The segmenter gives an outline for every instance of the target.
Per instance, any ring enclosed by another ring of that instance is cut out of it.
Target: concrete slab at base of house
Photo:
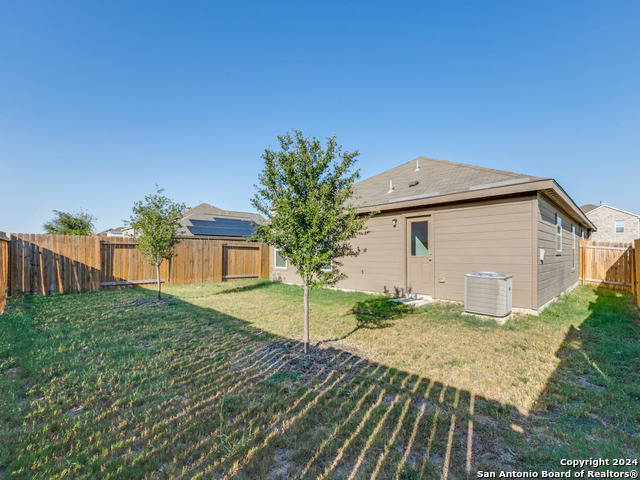
[[[390,301],[414,307],[417,307],[429,304],[434,302],[434,299],[430,296],[426,295],[412,294],[408,294],[404,297],[400,298],[390,299]]]

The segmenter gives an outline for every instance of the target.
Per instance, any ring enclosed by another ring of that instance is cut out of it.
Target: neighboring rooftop
[[[181,222],[181,228],[179,235],[185,237],[216,236],[214,237],[244,237],[252,235],[254,231],[254,225],[262,223],[264,219],[261,215],[247,212],[229,211],[223,210],[206,203],[203,203],[185,211]]]
[[[586,204],[580,207],[580,209],[586,214],[591,211],[599,207],[596,205],[590,204]]]
[[[113,237],[134,236],[135,232],[130,226],[123,226],[115,228],[106,230],[97,234],[103,236]]]
[[[119,227],[106,230],[98,233],[98,235],[117,234],[123,235],[121,234],[129,227],[123,226],[124,227]]]
[[[420,157],[389,170],[359,182],[355,186],[356,195],[361,197],[357,202],[359,206],[371,206],[422,198],[426,198],[450,194],[537,181],[546,179],[539,177],[442,160],[424,157]]]

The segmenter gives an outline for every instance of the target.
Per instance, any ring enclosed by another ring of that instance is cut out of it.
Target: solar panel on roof
[[[192,225],[187,225],[187,229],[194,235],[229,236],[236,236],[240,237],[249,236],[254,233],[254,222],[249,220],[217,218],[214,220],[191,220]]]

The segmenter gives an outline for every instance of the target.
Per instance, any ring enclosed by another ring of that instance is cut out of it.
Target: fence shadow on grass
[[[82,310],[82,319],[67,337],[55,334],[69,323],[49,321],[39,325],[37,334],[58,341],[39,357],[52,376],[41,380],[36,399],[24,393],[16,425],[7,441],[9,461],[0,462],[8,473],[20,462],[29,466],[28,472],[51,478],[68,474],[87,477],[113,472],[123,477],[191,478],[196,475],[218,478],[380,478],[467,478],[479,470],[521,470],[529,459],[520,457],[521,449],[530,439],[530,419],[521,415],[515,407],[490,400],[467,390],[385,366],[339,348],[316,346],[305,356],[301,342],[268,333],[238,318],[177,299],[173,304],[152,302],[152,291],[132,290],[116,294],[108,292],[37,299],[31,309],[47,309],[49,305],[73,311]],[[566,384],[566,376],[575,373],[576,365],[564,359],[566,349],[572,349],[575,331],[571,331],[557,354],[563,360],[538,402],[554,404],[554,390]],[[597,328],[606,319],[597,300],[590,316],[579,329]],[[39,432],[55,428],[55,435],[39,436]],[[370,304],[355,310],[371,315]],[[37,338],[33,342],[34,352],[42,348]],[[76,378],[86,378],[79,388]],[[51,460],[42,461],[45,452]]]
[[[578,325],[571,325],[556,354],[560,362],[548,381],[532,410],[530,426],[533,456],[538,463],[546,464],[557,469],[561,458],[625,458],[630,455],[636,457],[640,447],[640,348],[640,315],[631,293],[599,287],[593,289],[596,299],[589,304],[587,318]],[[609,470],[627,470],[626,466],[613,466]]]

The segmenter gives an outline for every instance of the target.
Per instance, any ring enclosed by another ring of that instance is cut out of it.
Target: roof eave
[[[554,191],[573,214],[589,228],[595,231],[596,227],[586,216],[569,196],[554,179],[543,179],[524,183],[459,192],[404,201],[363,206],[357,209],[358,213],[384,212],[439,205],[493,198],[504,197],[548,190]]]
[[[592,231],[597,231],[597,227],[593,223],[566,192],[554,179],[552,180],[554,188],[553,187],[554,192],[558,194],[564,202],[576,215],[576,217],[586,224]]]

